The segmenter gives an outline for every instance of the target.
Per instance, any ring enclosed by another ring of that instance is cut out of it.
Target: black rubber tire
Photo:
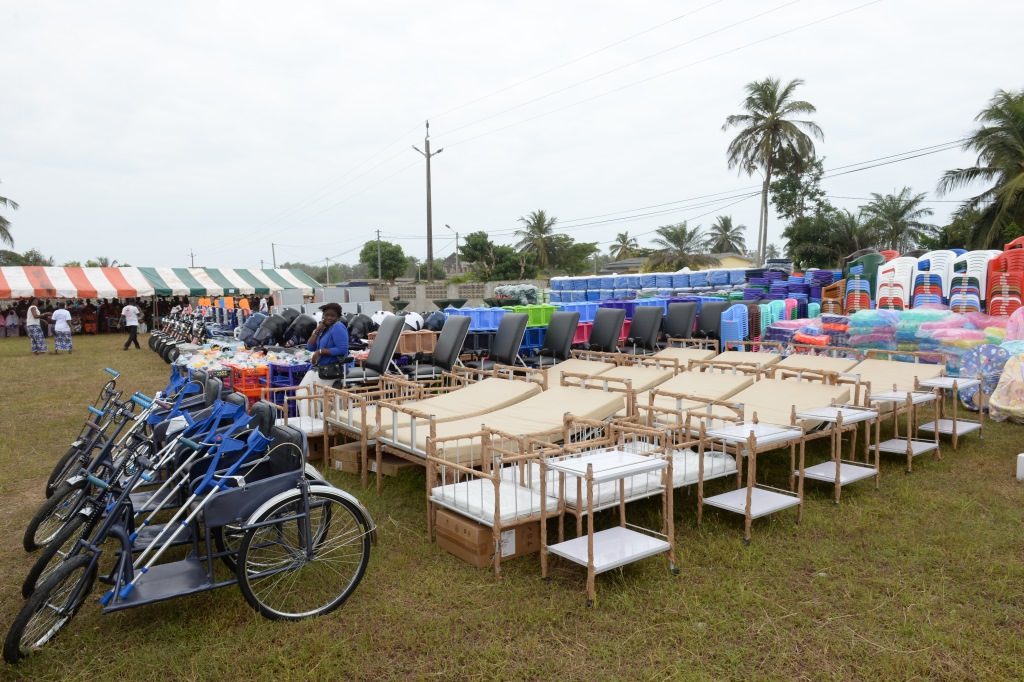
[[[72,551],[76,549],[79,540],[82,536],[82,529],[88,518],[82,514],[77,514],[68,521],[54,539],[44,547],[23,582],[22,589],[22,596],[27,599],[33,594],[37,587],[54,573],[58,565],[64,562]]]
[[[155,350],[155,345],[158,338],[155,335],[151,334],[150,335],[148,339],[148,345],[151,350]]]
[[[266,524],[248,529],[242,542],[236,572],[240,589],[247,602],[264,617],[273,620],[297,620],[327,614],[340,606],[356,589],[364,574],[369,561],[371,540],[368,521],[360,509],[336,490],[318,485],[311,488],[309,495],[311,509],[320,508],[331,512],[321,517],[327,519],[316,527],[316,547],[333,542],[329,535],[332,525],[336,531],[345,519],[350,519],[361,532],[350,545],[355,549],[357,542],[360,556],[354,573],[342,590],[319,605],[302,611],[285,610],[267,604],[256,593],[250,580],[258,577],[258,570],[251,575],[246,566],[256,566],[263,570],[268,564],[257,555],[266,544],[283,544],[277,524]],[[287,516],[301,506],[301,494],[297,491],[292,495],[286,497],[251,521],[256,525],[280,514]],[[323,584],[323,578],[318,580],[302,575],[292,579],[291,584],[312,589]],[[304,561],[293,569],[280,570],[303,570],[318,563],[316,557],[311,561]],[[295,557],[294,552],[286,550],[283,555]],[[332,546],[328,551],[334,553],[338,549]],[[337,575],[334,568],[327,575]]]
[[[170,363],[173,363],[180,355],[180,350],[176,347],[172,347],[168,352],[166,360]]]
[[[79,555],[66,562],[45,581],[39,587],[26,602],[10,626],[4,642],[3,657],[8,664],[16,664],[33,650],[46,644],[70,621],[89,595],[95,582],[97,570],[97,563],[92,555]],[[24,646],[21,641],[28,627],[39,612],[52,611],[54,605],[58,606],[62,618],[44,632],[46,637]],[[50,605],[51,600],[58,602]]]
[[[51,497],[57,488],[81,468],[84,464],[81,450],[75,446],[71,446],[61,458],[56,463],[47,481],[45,494],[47,498]]]
[[[30,521],[23,536],[23,546],[26,552],[33,552],[43,547],[55,538],[63,526],[78,510],[88,494],[87,482],[83,480],[74,485],[62,484],[53,495],[45,501]],[[55,520],[59,520],[59,524],[49,523]]]

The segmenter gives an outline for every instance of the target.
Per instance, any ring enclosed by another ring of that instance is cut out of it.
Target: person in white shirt
[[[133,342],[136,349],[141,349],[137,339],[140,311],[130,300],[122,309],[121,314],[125,321],[124,323],[129,335],[127,340],[124,345],[123,350],[128,351]]]
[[[70,354],[72,351],[72,334],[70,325],[71,319],[71,314],[66,308],[64,302],[57,302],[57,309],[49,316],[54,325],[54,353],[57,354],[61,351],[66,351]]]
[[[38,301],[33,301],[26,311],[26,330],[30,339],[31,354],[36,355],[45,354],[47,351],[47,344],[40,325],[41,314],[38,307]]]

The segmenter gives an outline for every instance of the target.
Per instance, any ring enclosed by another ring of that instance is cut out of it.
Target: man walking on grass
[[[130,301],[122,308],[121,315],[125,321],[125,326],[128,332],[128,338],[124,345],[123,350],[128,351],[133,342],[136,349],[141,349],[137,338],[140,310]]]

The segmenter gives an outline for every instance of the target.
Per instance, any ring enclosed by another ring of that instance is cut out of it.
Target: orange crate
[[[439,333],[427,330],[415,331],[407,330],[403,330],[400,336],[396,352],[401,355],[414,355],[418,353],[430,354],[434,351]],[[373,332],[368,335],[368,341],[372,344],[377,336],[377,332]]]
[[[267,385],[268,368],[266,365],[257,367],[245,367],[229,363],[224,363],[226,367],[230,369],[231,373],[231,388],[235,391],[251,397],[254,395],[258,397],[261,389]]]

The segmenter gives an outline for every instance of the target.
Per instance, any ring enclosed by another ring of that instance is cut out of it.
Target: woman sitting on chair
[[[343,377],[345,359],[349,351],[349,340],[348,331],[344,323],[340,321],[341,311],[340,304],[331,302],[321,305],[322,319],[314,331],[307,344],[307,349],[313,352],[310,371],[306,373],[300,385],[316,384],[326,386],[330,386]]]

